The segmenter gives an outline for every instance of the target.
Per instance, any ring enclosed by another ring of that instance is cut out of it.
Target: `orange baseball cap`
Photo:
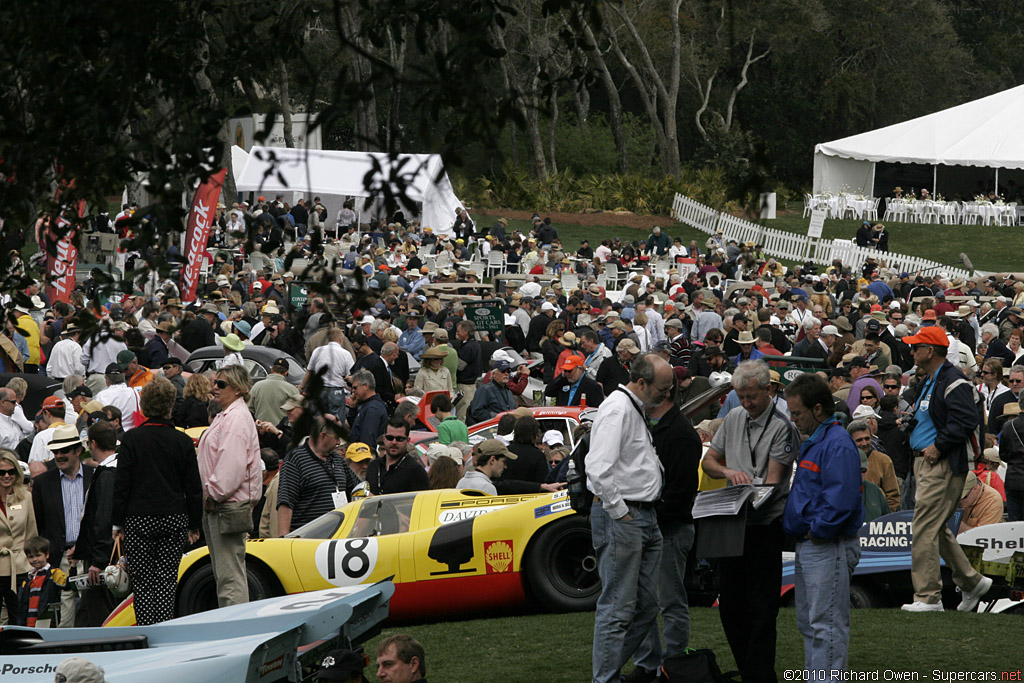
[[[924,344],[938,346],[949,347],[949,342],[945,333],[941,328],[934,326],[921,328],[917,334],[910,336],[904,337],[902,341],[907,345]]]
[[[561,371],[566,372],[570,371],[578,367],[584,366],[584,360],[579,356],[574,354],[567,357],[560,367]]]
[[[922,321],[936,321],[937,317],[936,313],[934,309],[930,309],[925,311],[922,317]]]
[[[41,408],[43,409],[52,410],[61,409],[66,406],[60,397],[51,395],[43,401]]]

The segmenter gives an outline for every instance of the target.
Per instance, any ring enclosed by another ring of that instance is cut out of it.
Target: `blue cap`
[[[509,362],[505,360],[499,360],[493,363],[493,369],[498,371],[507,373],[511,371],[511,366]]]

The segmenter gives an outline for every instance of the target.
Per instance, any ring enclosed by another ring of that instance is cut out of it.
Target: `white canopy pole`
[[[874,197],[875,195],[874,191],[875,187],[876,173],[876,162],[872,162],[871,168],[870,185],[869,192],[867,193],[869,197]]]
[[[937,165],[933,165],[933,182],[932,197],[936,196],[937,192]]]
[[[994,190],[996,195],[998,196],[999,194],[998,183],[999,185],[999,169],[997,166],[995,169],[995,185]]]

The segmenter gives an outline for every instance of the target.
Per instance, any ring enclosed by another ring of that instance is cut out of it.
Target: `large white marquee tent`
[[[404,180],[406,194],[411,201],[423,204],[419,211],[415,206],[404,206],[406,216],[411,219],[419,215],[423,227],[432,227],[436,234],[450,234],[456,211],[462,205],[454,193],[440,156],[435,154],[400,154],[392,161],[387,154],[377,153],[271,147],[253,147],[246,159],[241,148],[234,148],[232,158],[238,192],[255,192],[261,195],[322,196],[332,222],[343,197],[371,197],[365,181],[367,174],[373,173],[370,185],[371,190],[389,185],[397,195],[398,179]],[[368,209],[371,214],[382,210],[379,205]],[[363,222],[371,217],[364,209],[361,213]],[[357,200],[355,209],[362,210],[363,203]]]
[[[815,193],[846,191],[871,195],[873,191],[877,164],[881,162],[929,165],[933,167],[932,191],[942,166],[978,167],[994,169],[995,185],[999,185],[999,169],[1024,169],[1024,136],[1020,132],[1024,116],[1024,85],[928,115],[860,134],[815,145],[813,188]]]

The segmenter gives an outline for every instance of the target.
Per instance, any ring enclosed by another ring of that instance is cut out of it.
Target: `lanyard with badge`
[[[751,469],[755,472],[757,471],[756,460],[756,450],[771,425],[772,420],[777,412],[777,407],[773,401],[770,412],[765,423],[760,432],[756,441],[751,440],[750,428],[753,421],[748,415],[745,425],[745,430],[748,443],[750,447]],[[764,481],[764,476],[751,477],[753,485],[761,485]]]
[[[333,463],[330,458],[330,454],[328,454],[327,459],[323,460],[316,458],[325,472],[332,482],[335,490],[331,493],[332,499],[335,509],[342,507],[348,503],[347,493],[340,489],[334,470]]]
[[[573,404],[573,400],[576,394],[583,379],[583,376],[581,375],[580,379],[574,384],[566,386],[564,390],[568,391],[569,393],[568,401],[566,405],[571,407]]]
[[[925,412],[929,412],[929,410],[931,395],[939,369],[929,378],[929,379],[925,384],[914,408],[914,412],[915,416],[919,409]]]

